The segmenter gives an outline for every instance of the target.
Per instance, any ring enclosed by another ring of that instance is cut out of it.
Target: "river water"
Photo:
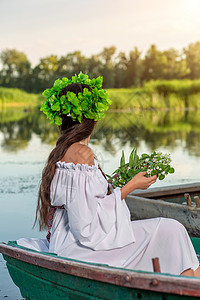
[[[39,110],[29,111],[21,109],[5,110],[0,112],[0,183],[0,241],[16,240],[21,237],[45,237],[45,232],[38,232],[37,228],[31,229],[34,221],[38,189],[41,173],[48,155],[55,143],[58,136],[57,128],[53,125],[49,125],[45,117],[39,113]],[[146,153],[150,153],[155,150],[171,154],[172,164],[176,171],[174,174],[167,176],[165,180],[156,182],[154,186],[172,185],[184,183],[200,182],[200,111],[137,111],[130,113],[107,113],[105,118],[98,125],[90,142],[90,146],[98,158],[105,173],[110,174],[118,167],[122,149],[124,149],[127,159],[132,148],[136,146],[138,154]],[[0,298],[17,299],[22,299],[19,290],[12,282],[8,274],[5,263],[1,255],[0,258]]]

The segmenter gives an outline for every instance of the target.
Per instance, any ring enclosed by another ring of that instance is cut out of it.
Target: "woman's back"
[[[94,155],[92,150],[86,145],[80,142],[79,142],[72,144],[67,150],[65,153],[65,154],[61,160],[63,162],[69,163],[71,162],[75,164],[87,164],[90,166],[94,165]]]

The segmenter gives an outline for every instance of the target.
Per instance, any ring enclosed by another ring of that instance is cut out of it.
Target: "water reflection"
[[[0,217],[0,241],[15,240],[21,237],[44,237],[46,233],[40,233],[35,229],[31,229],[34,222],[38,188],[41,177],[41,173],[48,155],[55,143],[59,134],[56,126],[50,125],[45,116],[36,109],[31,111],[27,111],[22,109],[8,109],[0,112],[0,179],[1,183],[0,190],[0,202],[1,206]],[[121,153],[121,149],[125,149],[126,158],[133,146],[137,147],[139,153],[144,152],[150,152],[154,150],[161,150],[172,154],[173,164],[176,170],[175,174],[169,176],[162,182],[157,181],[155,186],[168,185],[199,181],[200,151],[200,111],[138,111],[130,113],[107,113],[105,118],[98,123],[91,141],[92,147],[101,163],[104,172],[110,174],[118,167]],[[14,289],[9,282],[9,277],[4,268],[1,276],[6,277],[4,289]]]
[[[169,147],[173,150],[183,142],[189,153],[196,156],[200,156],[200,111],[137,111],[130,113],[107,113],[105,118],[99,122],[94,133],[92,143],[95,144],[101,144],[104,150],[115,154],[118,148],[122,148],[128,143],[138,147],[141,140],[144,140],[151,152],[159,147]],[[50,125],[43,114],[39,112],[39,109],[29,111],[19,110],[8,110],[0,112],[0,131],[3,136],[1,147],[5,151],[13,151],[25,149],[28,145],[32,138],[33,133],[37,135],[44,144],[54,145],[58,136],[58,131],[57,126]],[[115,144],[117,140],[118,145]]]

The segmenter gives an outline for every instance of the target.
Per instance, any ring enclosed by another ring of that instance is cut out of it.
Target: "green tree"
[[[63,76],[69,77],[74,76],[72,75],[77,74],[81,71],[84,73],[88,71],[88,59],[83,55],[82,55],[80,51],[75,51],[71,53],[70,53],[65,56],[63,56],[59,59],[58,64],[58,73],[59,77],[65,77]]]
[[[57,77],[58,64],[58,60],[57,56],[53,55],[50,55],[50,56],[40,59],[40,61],[38,65],[33,69],[31,79],[34,93],[35,92],[40,92],[46,88],[52,86],[54,82]]]
[[[142,78],[143,80],[158,79],[163,79],[165,78],[165,74],[164,71],[167,64],[167,59],[163,52],[159,51],[155,45],[151,45],[147,52],[144,60],[143,65],[144,70],[143,71]]]
[[[166,58],[167,62],[164,69],[164,78],[167,79],[178,79],[185,78],[190,71],[187,65],[185,58],[183,58],[179,52],[173,48],[170,48],[170,49],[163,52],[163,53]]]
[[[102,65],[101,75],[102,75],[104,79],[104,83],[103,84],[104,88],[113,88],[115,83],[115,79],[114,62],[114,58],[113,58],[116,51],[116,47],[112,46],[108,48],[104,48],[102,52],[100,54],[100,58],[102,59],[103,67]]]
[[[69,69],[69,64],[70,64],[68,56],[67,55],[65,56],[61,56],[61,57],[58,61],[58,67],[57,72],[60,78],[64,77],[68,77],[70,72]]]
[[[127,64],[127,68],[125,78],[125,86],[128,87],[133,85],[137,85],[140,83],[141,79],[142,72],[143,68],[141,57],[141,53],[136,46],[133,50],[129,52],[129,56]]]
[[[27,90],[26,89],[27,79],[28,79],[31,71],[31,65],[26,55],[22,52],[18,51],[15,49],[7,49],[1,52],[0,58],[2,64],[2,68],[0,72],[1,80],[1,85],[7,87],[16,87]]]
[[[186,57],[186,59],[187,65],[190,70],[190,73],[188,74],[188,78],[192,79],[196,78],[200,78],[200,41],[198,41],[198,42],[190,44],[188,47],[183,49],[184,53]]]
[[[91,77],[98,77],[101,73],[101,71],[103,67],[103,65],[99,56],[100,55],[93,55],[88,59],[88,63],[87,67],[88,71],[88,75]]]
[[[115,87],[117,88],[121,88],[125,86],[125,79],[127,68],[128,61],[127,60],[126,54],[124,52],[120,52],[118,56],[116,57],[115,68],[114,66],[115,74]]]

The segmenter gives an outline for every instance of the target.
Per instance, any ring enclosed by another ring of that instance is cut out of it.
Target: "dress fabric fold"
[[[128,268],[136,270],[153,271],[151,258],[159,256],[162,272],[174,274],[178,275],[185,270],[189,268],[195,269],[200,265],[191,242],[186,230],[180,223],[172,219],[158,218],[146,220],[130,221],[130,213],[125,201],[121,199],[121,190],[117,188],[113,190],[112,194],[107,195],[108,183],[99,168],[97,160],[95,160],[95,164],[92,166],[61,162],[56,163],[56,171],[51,184],[50,198],[52,206],[64,206],[65,210],[57,208],[54,215],[51,233],[50,243],[45,239],[31,239],[22,238],[17,241],[18,244],[38,251],[56,253],[57,255],[89,262],[107,264],[111,266]]]

